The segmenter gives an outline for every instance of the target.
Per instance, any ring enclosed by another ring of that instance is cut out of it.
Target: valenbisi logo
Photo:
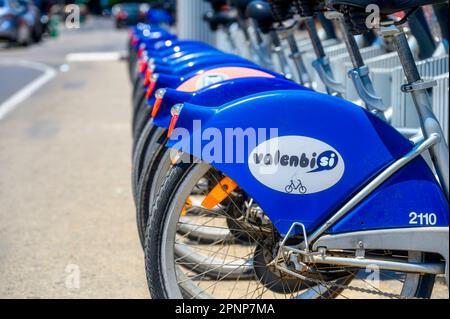
[[[276,154],[266,153],[253,153],[254,159],[254,164],[265,165],[278,165],[285,166],[306,168],[310,167],[312,170],[309,172],[318,172],[324,170],[330,170],[336,167],[339,162],[339,158],[336,152],[332,151],[326,151],[317,156],[317,152],[313,152],[309,157],[305,152],[300,155],[296,155],[282,154],[279,150],[274,153]]]
[[[313,138],[302,136],[284,136],[268,140],[258,145],[250,154],[248,161],[249,168],[253,176],[263,184],[270,188],[291,194],[310,194],[319,192],[327,189],[333,186],[342,178],[345,169],[344,160],[337,150],[322,141]]]

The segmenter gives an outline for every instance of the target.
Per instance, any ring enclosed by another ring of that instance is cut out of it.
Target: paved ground
[[[121,61],[70,63],[68,72],[58,72],[57,76],[0,121],[0,298],[73,298],[148,298],[142,253],[135,228],[134,213],[130,191],[130,91],[125,62]],[[7,59],[25,59],[41,62],[58,69],[65,61],[66,54],[76,52],[121,51],[125,48],[126,32],[117,32],[106,22],[90,22],[89,31],[65,31],[57,41],[50,40],[28,49],[17,48],[0,51],[0,61]],[[20,78],[11,71],[12,66],[0,66],[0,105],[13,91],[40,74],[34,70],[20,69]],[[76,289],[78,270],[80,274],[80,289]]]

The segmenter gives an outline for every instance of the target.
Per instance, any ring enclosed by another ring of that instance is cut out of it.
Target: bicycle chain
[[[370,289],[357,287],[346,285],[334,284],[333,287],[336,287],[361,292],[361,293],[365,293],[377,295],[390,298],[403,299],[420,299],[422,298],[412,297],[408,297],[397,294],[390,293],[379,291],[380,292]]]
[[[300,279],[315,283],[319,285],[326,286],[327,288],[332,287],[332,288],[347,289],[360,292],[363,293],[371,294],[381,296],[389,298],[406,299],[425,299],[427,298],[411,297],[407,297],[402,295],[385,292],[379,291],[372,289],[363,288],[335,283],[328,284],[328,283],[317,279],[306,277],[302,275],[300,275],[306,279],[304,279],[300,278]]]
[[[371,289],[356,287],[348,285],[343,285],[334,283],[329,285],[325,285],[326,287],[330,286],[334,288],[347,289],[364,293],[372,294],[390,298],[405,299],[424,299],[426,298],[412,297],[408,297],[397,294],[390,293],[379,291],[380,292]],[[321,281],[316,279],[311,278],[308,278],[308,281],[318,283],[316,284],[322,285],[325,283]]]

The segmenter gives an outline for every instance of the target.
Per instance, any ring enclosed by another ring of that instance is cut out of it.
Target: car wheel
[[[42,39],[42,33],[43,28],[41,22],[37,22],[35,26],[33,28],[32,36],[33,42],[37,43],[41,41]]]
[[[31,34],[30,29],[26,24],[22,24],[19,28],[17,38],[17,43],[22,46],[28,46],[30,42],[30,40]]]

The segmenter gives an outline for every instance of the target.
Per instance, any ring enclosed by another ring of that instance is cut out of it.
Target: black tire
[[[18,34],[20,34],[18,30],[17,37],[15,40],[15,41],[19,46],[26,47],[29,45],[32,40],[32,31],[28,26],[24,25],[22,25],[21,28],[27,28],[27,37],[25,40],[21,39],[19,39],[20,35]]]
[[[133,198],[137,204],[137,195],[136,197],[139,181],[139,177],[140,177],[145,160],[145,155],[152,136],[156,128],[153,125],[152,121],[149,121],[144,128],[141,135],[138,140],[137,138],[136,146],[133,145],[134,152],[133,150],[132,170],[132,184]]]
[[[141,244],[143,244],[145,240],[145,231],[147,224],[150,209],[153,202],[153,197],[151,193],[151,184],[155,175],[160,161],[164,154],[166,138],[165,130],[158,128],[152,134],[151,142],[146,149],[144,163],[142,166],[142,170],[138,180],[138,185],[136,195],[136,218],[138,231]]]
[[[135,83],[135,82],[139,76],[139,67],[138,63],[139,57],[138,59],[137,51],[136,53],[133,60],[131,62],[131,69],[130,67],[131,73],[131,78],[133,83]]]
[[[168,173],[163,183],[151,210],[151,218],[149,214],[148,226],[146,230],[145,237],[144,251],[145,253],[145,267],[147,278],[147,282],[152,299],[167,299],[168,297],[165,291],[164,284],[164,279],[162,278],[161,263],[159,250],[162,246],[161,244],[166,206],[170,201],[174,190],[184,175],[187,171],[191,164],[181,164],[172,168]]]
[[[424,298],[426,299],[431,298],[436,278],[436,275],[427,274],[425,275],[420,276],[420,281],[415,297],[418,298]],[[438,262],[441,260],[436,255],[428,254],[423,254],[422,258],[422,262]]]
[[[149,105],[145,105],[145,107],[141,110],[136,119],[136,121],[134,129],[134,134],[133,153],[136,149],[136,146],[137,142],[142,134],[143,131],[147,123],[152,122],[151,111],[151,109]]]
[[[127,45],[128,49],[128,71],[130,79],[130,82],[133,82],[134,79],[132,77],[132,72],[134,65],[135,58],[137,53],[132,44],[131,37],[128,41]]]
[[[142,77],[138,76],[139,77],[135,77],[132,82],[133,82],[133,90],[132,94],[133,104],[133,108],[135,105],[137,96],[139,96],[140,97],[145,95],[145,90],[143,85],[143,81]]]
[[[41,22],[39,20],[34,27],[33,30],[32,34],[32,38],[33,42],[38,43],[42,40],[43,31],[43,27]]]
[[[162,269],[163,266],[160,258],[161,254],[160,250],[162,247],[161,242],[164,229],[166,212],[171,202],[173,197],[177,192],[179,186],[190,171],[196,165],[191,159],[190,163],[181,163],[174,166],[168,171],[163,181],[152,206],[148,217],[148,221],[145,236],[144,250],[145,256],[145,267],[149,289],[152,299],[168,299],[165,286]],[[194,297],[180,287],[181,292],[184,298],[190,298]],[[213,273],[212,278],[220,277],[220,273],[217,274]]]
[[[135,104],[132,115],[132,135],[133,139],[136,139],[140,136],[136,136],[135,133],[138,120],[138,118],[140,118],[142,111],[149,107],[147,105],[147,100],[144,95],[145,94],[143,94],[139,96],[137,95],[133,103],[134,104]]]

